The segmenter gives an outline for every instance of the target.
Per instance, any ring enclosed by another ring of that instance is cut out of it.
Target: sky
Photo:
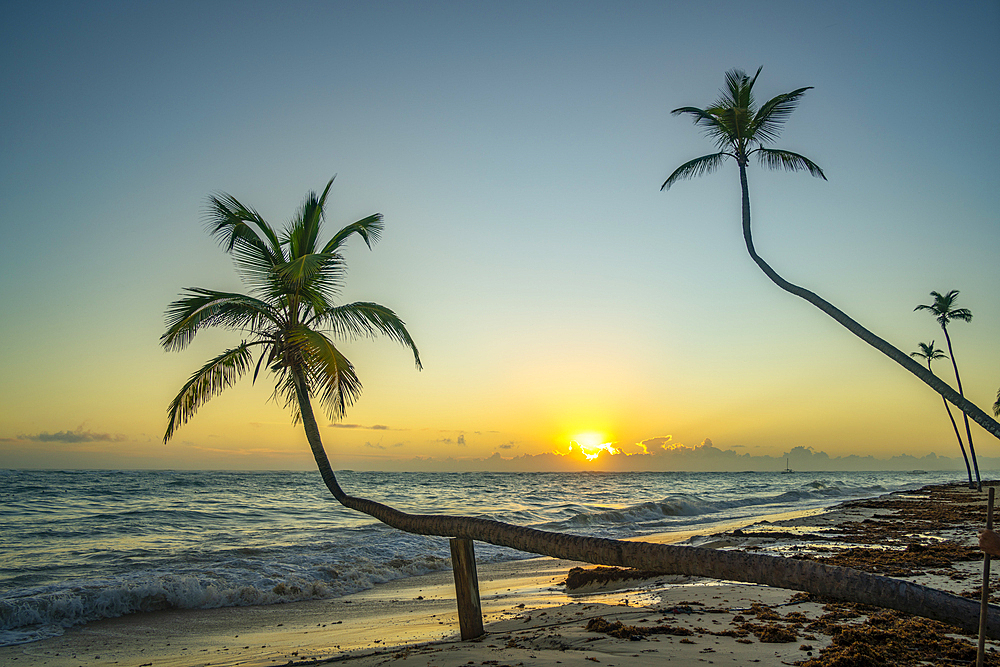
[[[737,166],[659,190],[674,167],[713,150],[713,143],[671,109],[713,103],[729,69],[763,70],[754,89],[759,100],[811,85],[776,145],[809,156],[829,179],[749,167],[756,249],[784,277],[821,295],[906,352],[944,336],[932,317],[913,308],[952,288],[975,318],[950,327],[966,395],[989,412],[1000,386],[1000,219],[1000,129],[988,110],[1000,107],[1000,5],[986,2],[699,3],[637,2],[95,2],[4,2],[0,34],[0,342],[0,468],[309,469],[313,465],[303,432],[272,394],[270,378],[247,379],[213,399],[165,445],[166,407],[194,369],[241,338],[233,332],[205,331],[183,352],[163,351],[164,308],[186,288],[241,289],[230,260],[204,230],[206,197],[225,191],[282,227],[306,196],[336,174],[327,209],[326,234],[374,212],[385,215],[385,236],[370,251],[356,239],[345,251],[350,270],[343,299],[381,302],[405,319],[425,366],[418,372],[408,351],[388,340],[344,341],[342,349],[356,366],[365,391],[340,424],[322,420],[322,435],[334,467],[360,470],[782,468],[791,454],[805,466],[864,460],[874,467],[943,457],[962,465],[941,397],[808,304],[777,289],[754,265],[743,246]],[[1000,442],[973,423],[977,452],[1000,458]],[[934,369],[952,382],[946,360]]]

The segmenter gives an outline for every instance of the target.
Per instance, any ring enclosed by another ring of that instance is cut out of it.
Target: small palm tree
[[[681,107],[673,110],[672,114],[690,116],[716,144],[718,151],[683,163],[663,183],[660,190],[665,190],[681,180],[713,172],[723,165],[727,159],[733,159],[738,166],[742,195],[742,229],[747,250],[753,260],[769,279],[782,289],[811,303],[864,341],[895,361],[964,412],[996,437],[1000,439],[1000,424],[981,409],[906,354],[873,333],[832,304],[810,291],[785,280],[755,251],[751,231],[751,213],[747,169],[752,156],[765,168],[807,172],[825,180],[823,170],[809,159],[797,153],[767,146],[776,140],[782,127],[809,87],[804,87],[773,97],[758,108],[752,91],[760,72],[760,67],[752,78],[737,68],[726,73],[726,85],[717,101],[707,108]]]
[[[925,359],[929,371],[933,372],[931,368],[931,362],[938,359],[947,358],[943,351],[936,348],[933,339],[929,344],[923,343],[918,343],[920,350],[910,353],[912,357]],[[967,470],[969,482],[969,488],[976,488],[973,480],[972,471],[966,451],[956,422],[950,409],[948,402],[942,397],[945,406],[959,444]]]
[[[336,483],[325,452],[309,397],[316,396],[331,419],[340,419],[363,389],[351,362],[337,349],[333,338],[384,335],[412,350],[417,368],[422,367],[417,349],[403,322],[392,310],[369,301],[335,305],[347,270],[341,250],[348,238],[358,234],[368,246],[379,239],[384,225],[381,214],[375,214],[344,227],[323,245],[319,240],[325,204],[333,179],[320,196],[310,192],[298,213],[280,236],[254,209],[225,194],[209,197],[208,229],[232,257],[237,270],[249,290],[247,295],[192,287],[168,307],[161,343],[166,350],[183,350],[201,329],[218,326],[244,335],[242,342],[213,358],[193,374],[170,404],[164,443],[208,401],[252,370],[255,381],[263,366],[277,378],[275,392],[294,413],[294,422],[301,421],[323,479]]]
[[[914,311],[926,311],[932,314],[940,325],[944,333],[956,378],[959,393],[964,399],[964,393],[947,326],[951,321],[959,321],[970,322],[973,316],[971,311],[965,308],[956,308],[955,304],[959,294],[959,290],[952,290],[943,295],[935,291],[930,293],[934,300],[932,304],[922,304],[915,307]],[[975,469],[978,488],[981,490],[981,484],[968,415],[963,413],[965,427],[970,451]]]

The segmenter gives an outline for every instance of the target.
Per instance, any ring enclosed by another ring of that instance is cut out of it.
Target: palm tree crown
[[[770,168],[780,168],[792,171],[807,171],[814,176],[826,179],[822,169],[806,157],[790,151],[766,147],[777,138],[781,128],[809,87],[805,87],[776,96],[757,109],[753,94],[753,87],[762,68],[758,69],[751,79],[743,70],[735,69],[726,73],[726,85],[717,101],[707,108],[683,107],[672,110],[673,115],[686,114],[692,116],[695,124],[701,127],[707,136],[715,141],[718,152],[697,158],[678,167],[661,186],[661,190],[667,189],[676,181],[697,176],[715,171],[727,157],[735,159],[740,166],[745,168],[754,153],[762,166]]]
[[[911,353],[912,357],[925,359],[929,368],[932,361],[948,357],[941,349],[935,347],[935,343],[933,340],[929,343],[918,343],[919,350]]]
[[[932,304],[922,304],[915,307],[914,311],[929,311],[935,318],[944,330],[951,321],[956,320],[970,322],[972,318],[972,312],[965,308],[954,308],[959,294],[959,290],[952,290],[943,295],[935,291],[929,292],[934,300]]]
[[[362,387],[352,364],[337,348],[332,338],[384,335],[411,349],[418,369],[421,365],[418,351],[403,322],[392,310],[375,303],[363,302],[335,305],[347,271],[341,248],[356,233],[369,246],[380,238],[383,227],[382,215],[375,214],[344,227],[323,245],[319,240],[331,178],[321,196],[311,191],[292,221],[280,235],[254,210],[225,193],[210,197],[207,215],[208,230],[231,256],[242,280],[250,290],[245,294],[190,287],[166,311],[166,330],[160,341],[166,350],[181,350],[204,328],[219,327],[243,334],[244,341],[213,358],[192,375],[169,406],[165,442],[207,402],[253,368],[255,381],[263,365],[276,376],[275,397],[280,395],[299,421],[302,403],[296,391],[303,388],[307,395],[316,394],[331,419],[339,419],[358,397]]]

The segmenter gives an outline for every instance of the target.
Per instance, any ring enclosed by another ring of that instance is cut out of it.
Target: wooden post
[[[453,537],[450,542],[457,597],[460,630],[462,640],[474,639],[485,635],[483,624],[477,572],[475,558],[473,540]]]
[[[984,553],[983,577],[979,633],[976,666],[982,667],[984,659],[988,604],[989,598],[989,579],[991,558],[989,553]],[[992,530],[995,490],[995,486],[990,486],[988,490],[988,502],[987,529]]]

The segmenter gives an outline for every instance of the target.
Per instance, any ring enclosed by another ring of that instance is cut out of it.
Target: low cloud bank
[[[17,440],[21,440],[39,442],[55,442],[72,443],[95,442],[101,441],[106,442],[122,442],[128,439],[122,435],[113,435],[105,433],[96,433],[89,431],[83,431],[82,427],[72,431],[62,431],[54,433],[43,432],[36,434],[21,434],[17,436]]]
[[[498,452],[487,458],[464,459],[420,457],[380,462],[377,469],[389,471],[479,471],[502,472],[570,472],[584,470],[616,472],[671,471],[687,471],[698,472],[783,471],[787,466],[796,471],[953,470],[965,472],[963,459],[939,456],[933,453],[920,457],[905,454],[884,458],[856,455],[832,457],[825,452],[806,447],[796,447],[778,456],[756,456],[718,448],[708,439],[696,446],[673,444],[668,436],[638,442],[639,453],[614,452],[603,452],[593,461],[584,461],[572,454],[546,453],[505,458]],[[979,457],[980,468],[984,470],[1000,470],[1000,458]]]

